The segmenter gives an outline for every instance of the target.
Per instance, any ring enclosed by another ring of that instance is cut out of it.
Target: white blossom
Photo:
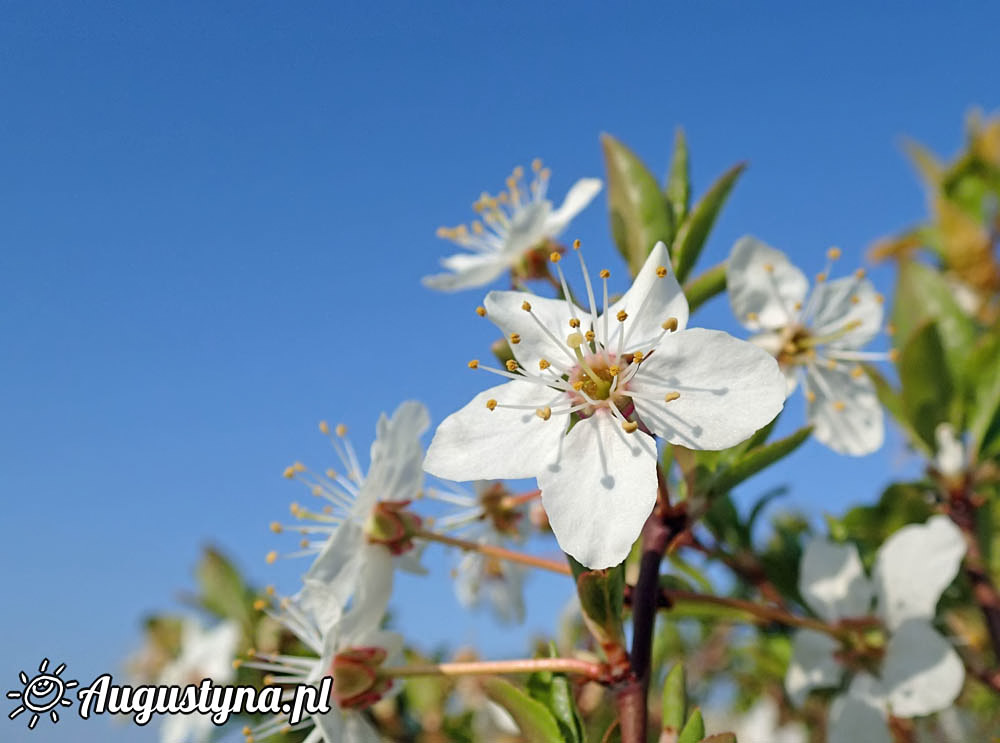
[[[816,539],[807,545],[801,564],[799,586],[802,597],[821,619],[844,628],[857,627],[862,638],[866,631],[889,634],[883,645],[881,639],[858,654],[857,648],[842,648],[838,640],[814,630],[799,630],[793,640],[793,654],[784,684],[793,702],[801,704],[812,689],[838,686],[844,674],[844,664],[859,666],[846,692],[836,699],[830,715],[830,743],[846,743],[890,741],[885,723],[888,714],[906,718],[926,715],[949,707],[962,689],[965,670],[956,652],[932,625],[939,597],[957,575],[966,548],[961,532],[947,517],[938,515],[923,524],[906,526],[890,536],[878,551],[871,580],[866,575],[855,547]],[[875,657],[877,670],[867,667]]]
[[[735,242],[727,264],[727,285],[732,312],[746,329],[759,333],[750,339],[773,354],[787,377],[787,395],[801,383],[808,403],[808,418],[818,440],[840,454],[863,455],[878,450],[884,439],[883,413],[873,385],[859,362],[889,358],[887,354],[860,350],[880,331],[883,318],[883,300],[861,269],[851,276],[829,281],[830,265],[817,278],[817,285],[810,295],[808,279],[783,253],[748,235]],[[839,256],[839,249],[830,249],[830,261]]]
[[[473,206],[481,218],[472,223],[471,227],[440,228],[437,236],[451,240],[469,252],[456,254],[443,259],[440,263],[449,272],[425,277],[422,283],[433,289],[452,291],[486,285],[508,270],[517,269],[520,274],[531,278],[535,272],[532,262],[544,264],[547,247],[592,200],[602,188],[602,181],[594,178],[580,179],[568,192],[561,206],[557,208],[546,198],[549,171],[536,159],[532,164],[535,176],[526,189],[522,184],[523,169],[517,167],[507,181],[507,190],[494,197],[484,193]]]
[[[784,380],[773,358],[757,347],[719,331],[686,328],[689,307],[669,266],[666,246],[657,243],[627,293],[613,304],[608,304],[607,271],[603,271],[603,312],[598,314],[594,288],[578,251],[586,285],[589,310],[569,300],[543,298],[520,292],[493,291],[485,298],[485,312],[510,341],[514,356],[505,369],[489,369],[473,360],[470,367],[489,370],[509,380],[484,391],[440,425],[428,450],[424,468],[432,475],[458,481],[486,478],[537,478],[552,529],[562,549],[590,568],[604,568],[623,561],[654,504],[657,490],[657,451],[654,436],[694,449],[723,449],[743,441],[775,417],[784,403]],[[567,297],[571,296],[555,253],[553,258]]]
[[[485,600],[499,621],[507,623],[519,623],[523,621],[525,609],[523,594],[525,567],[479,552],[467,551],[461,558],[455,575],[455,590],[460,603],[467,608],[474,608]],[[479,539],[480,544],[500,546],[500,540],[493,536],[484,536]]]
[[[224,621],[208,630],[194,618],[185,618],[182,625],[180,655],[163,668],[156,682],[159,685],[181,686],[198,685],[206,678],[217,684],[225,684],[231,682],[234,676],[233,662],[242,633],[238,623],[231,620]],[[217,729],[209,715],[195,713],[184,715],[167,715],[160,729],[160,743],[202,743],[212,739]]]

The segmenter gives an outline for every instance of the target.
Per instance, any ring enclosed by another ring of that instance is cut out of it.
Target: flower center
[[[334,702],[343,709],[364,709],[377,702],[392,685],[392,680],[379,674],[378,668],[385,660],[387,655],[384,649],[376,647],[360,647],[347,649],[335,655],[332,662],[330,672],[333,679],[332,697]]]

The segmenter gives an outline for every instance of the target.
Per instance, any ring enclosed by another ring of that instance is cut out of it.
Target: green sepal
[[[678,734],[684,724],[687,714],[687,701],[685,673],[682,665],[679,661],[671,669],[667,675],[665,680],[662,697],[661,727],[664,732]]]
[[[677,743],[698,743],[705,735],[705,729],[703,717],[699,707],[695,707],[683,728],[677,740]]]

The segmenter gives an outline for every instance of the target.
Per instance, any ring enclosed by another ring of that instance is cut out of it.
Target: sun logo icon
[[[62,697],[66,690],[78,686],[78,680],[65,681],[60,676],[67,664],[61,664],[51,673],[47,672],[49,661],[46,657],[39,666],[38,674],[30,679],[24,671],[19,672],[19,679],[23,686],[23,690],[9,690],[6,695],[8,699],[16,699],[21,703],[8,715],[9,719],[13,719],[27,710],[32,713],[28,723],[28,728],[33,730],[41,715],[48,713],[52,722],[57,723],[59,719],[58,708],[62,706],[72,706],[72,702]]]

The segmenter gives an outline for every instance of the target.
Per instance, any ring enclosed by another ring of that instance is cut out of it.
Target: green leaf
[[[746,167],[746,163],[739,163],[721,176],[698,202],[686,219],[678,228],[672,251],[675,270],[679,281],[683,282],[695,264],[703,248],[714,223],[724,204],[734,184]]]
[[[251,624],[253,598],[239,573],[229,560],[214,548],[206,548],[202,558],[196,568],[196,577],[200,590],[200,602],[205,609],[223,618],[230,618],[242,622],[246,627]]]
[[[683,128],[677,127],[675,134],[673,155],[665,189],[667,199],[673,211],[674,223],[679,225],[685,218],[689,210],[691,189],[690,184],[688,148]]]
[[[696,707],[692,712],[688,720],[678,738],[677,743],[698,743],[705,735],[705,730],[704,721],[700,709]]]
[[[554,717],[566,743],[585,743],[585,733],[577,711],[570,683],[565,674],[548,671],[532,673],[527,682],[527,690],[533,698],[545,705]],[[556,657],[555,647],[550,645],[549,656]]]
[[[928,321],[913,333],[901,350],[898,367],[901,384],[901,398],[904,416],[913,430],[932,451],[936,449],[935,430],[938,424],[949,420],[954,387],[936,323]]]
[[[619,251],[625,259],[633,276],[638,272],[649,253],[659,240],[670,246],[674,233],[672,211],[655,178],[638,158],[623,144],[610,135],[604,134],[601,139],[607,173],[608,197],[612,234]]]
[[[881,403],[892,416],[907,436],[912,445],[923,452],[928,457],[933,456],[933,448],[929,448],[916,432],[906,414],[900,392],[895,389],[875,367],[869,364],[862,364],[865,371],[873,383],[877,397]]]
[[[507,710],[518,724],[522,734],[529,743],[564,743],[559,727],[555,718],[545,705],[531,697],[523,691],[500,677],[491,677],[483,680],[483,686],[488,696]]]
[[[941,274],[932,268],[915,260],[900,261],[892,319],[895,329],[896,347],[902,350],[913,336],[929,321],[936,321],[940,332],[940,339],[946,351],[953,379],[959,381],[965,359],[973,345],[976,333],[974,324],[956,302],[953,291]]]
[[[683,287],[683,291],[688,301],[689,311],[692,312],[705,302],[726,290],[726,268],[725,263],[720,263],[687,282]]]
[[[713,493],[727,492],[737,485],[758,472],[790,454],[808,439],[812,431],[812,426],[806,426],[786,437],[775,441],[769,444],[752,449],[731,466],[725,468],[715,476],[711,484],[711,489]]]
[[[686,715],[687,701],[685,675],[683,665],[679,662],[671,668],[666,677],[662,697],[662,728],[665,732],[672,731],[676,734],[682,728]]]
[[[594,637],[602,644],[623,642],[622,613],[624,601],[624,562],[614,568],[584,571],[577,577],[577,588],[584,620]]]
[[[989,338],[971,355],[967,373],[975,375],[969,380],[972,393],[968,403],[969,407],[968,427],[970,438],[970,447],[973,453],[978,454],[989,450],[992,438],[996,436],[1000,427],[1000,338],[994,336]]]

